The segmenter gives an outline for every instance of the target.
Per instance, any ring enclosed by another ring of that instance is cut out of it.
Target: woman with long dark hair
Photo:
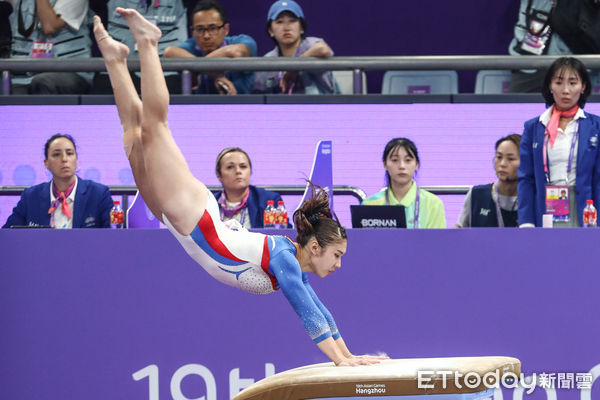
[[[386,186],[380,191],[366,198],[361,204],[366,205],[399,205],[405,207],[406,222],[407,228],[446,228],[446,223],[443,202],[435,195],[423,189],[419,188],[414,179],[420,165],[419,154],[416,146],[409,138],[394,138],[387,143],[384,149],[382,159],[384,168],[386,172]]]

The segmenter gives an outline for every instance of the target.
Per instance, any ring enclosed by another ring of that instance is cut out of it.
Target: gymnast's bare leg
[[[111,84],[123,129],[123,140],[126,154],[129,160],[136,183],[144,200],[154,215],[162,221],[162,215],[153,196],[153,192],[146,177],[141,139],[142,105],[132,81],[127,67],[126,58],[129,53],[128,47],[116,41],[110,37],[103,26],[99,17],[94,16],[94,34],[105,61],[105,64],[110,75]]]
[[[142,102],[138,98],[126,65],[127,47],[111,39],[97,19],[94,30],[101,51],[105,60],[115,95],[115,99],[124,131],[124,142],[136,183],[144,199],[154,214],[161,219],[163,213],[175,229],[182,235],[189,235],[203,214],[207,203],[207,188],[192,175],[186,162],[175,142],[168,127],[167,117],[169,96],[158,54],[157,44],[161,34],[158,28],[132,9],[117,8],[116,10],[127,22],[134,37],[140,55]]]

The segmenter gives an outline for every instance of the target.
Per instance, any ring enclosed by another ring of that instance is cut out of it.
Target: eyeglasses
[[[207,27],[202,26],[198,25],[192,27],[192,31],[197,34],[202,35],[206,33],[208,33],[211,35],[215,35],[219,30],[225,26],[225,22],[223,24],[219,26],[215,25],[211,25]]]

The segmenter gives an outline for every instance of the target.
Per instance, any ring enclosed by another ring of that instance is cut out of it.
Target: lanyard
[[[414,224],[413,228],[416,229],[418,228],[419,211],[420,197],[420,191],[416,183],[415,182],[416,194],[414,213]],[[386,190],[386,205],[390,205],[389,196],[389,192],[390,191]]]
[[[301,42],[296,49],[292,57],[299,57],[301,53],[300,52],[301,47],[300,47],[303,41],[301,41]],[[293,82],[290,86],[287,91],[287,94],[291,95],[293,92],[296,82]],[[279,71],[277,75],[279,83],[283,78],[283,72]],[[278,45],[278,53],[281,58],[282,55]],[[298,79],[298,78],[299,77],[295,78]],[[300,72],[299,70],[298,73]]]
[[[245,208],[244,206],[240,212],[240,223],[242,227],[244,227],[247,211],[247,205]],[[224,212],[222,208],[220,208],[220,212],[221,220],[224,221],[225,215],[224,217]],[[232,219],[234,219],[233,217],[232,215]]]
[[[23,0],[19,1],[18,16],[18,31],[23,37],[28,38],[32,34],[36,22],[37,14],[37,3],[36,3],[31,24],[28,28],[25,28],[22,10],[22,6]]]
[[[551,182],[550,178],[550,174],[548,166],[549,162],[548,155],[548,135],[544,136],[543,154],[544,170],[547,183]],[[574,132],[573,136],[569,154],[567,170],[567,185],[568,183],[568,175],[571,171],[572,165],[575,146],[578,136],[578,129]]]
[[[505,226],[501,212],[501,209],[499,203],[499,193],[497,183],[492,184],[492,197],[494,201],[496,210],[497,217],[498,227],[503,227]],[[517,205],[517,200],[515,200],[511,211],[515,212],[516,203]]]

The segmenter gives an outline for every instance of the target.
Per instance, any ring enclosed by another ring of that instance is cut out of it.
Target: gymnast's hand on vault
[[[336,365],[341,366],[354,366],[365,365],[376,364],[380,363],[381,359],[386,359],[387,357],[363,356],[356,356],[352,355],[354,356],[347,357]]]
[[[390,357],[386,355],[353,355],[353,357],[361,358],[366,359],[379,360],[383,360],[390,359]]]

